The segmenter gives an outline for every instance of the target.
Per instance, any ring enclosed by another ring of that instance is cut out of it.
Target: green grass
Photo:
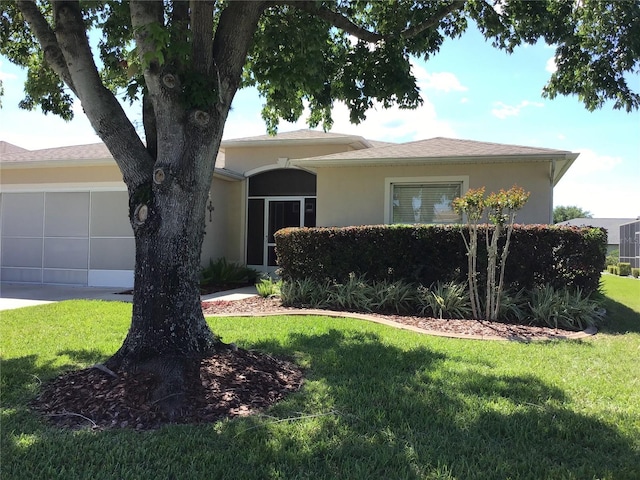
[[[290,479],[294,478],[519,479],[640,479],[640,281],[605,275],[603,280],[610,320],[605,332],[584,341],[558,341],[528,344],[448,339],[427,336],[357,320],[308,317],[230,318],[210,320],[211,326],[226,341],[292,358],[307,370],[304,388],[262,415],[203,426],[169,426],[154,432],[108,431],[61,431],[45,425],[25,407],[41,382],[65,370],[90,365],[114,352],[125,335],[131,306],[123,303],[76,301],[3,312],[0,323],[2,418],[0,476],[4,479]]]

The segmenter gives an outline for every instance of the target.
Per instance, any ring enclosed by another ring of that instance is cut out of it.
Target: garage
[[[135,260],[135,243],[127,215],[128,199],[126,190],[81,190],[77,191],[34,191],[4,192],[0,194],[0,255],[1,279],[5,282],[14,282],[129,287],[133,286],[133,272]]]

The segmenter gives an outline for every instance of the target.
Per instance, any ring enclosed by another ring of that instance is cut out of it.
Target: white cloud
[[[545,70],[550,73],[555,73],[557,70],[557,66],[556,62],[555,57],[552,57],[548,59],[546,63]]]
[[[3,71],[4,70],[2,61],[0,61],[0,79],[1,81],[12,80],[17,79],[17,75]]]
[[[537,107],[539,108],[545,105],[542,103],[536,102],[532,102],[524,100],[517,105],[508,105],[502,102],[495,102],[494,104],[495,108],[490,111],[493,115],[500,119],[505,119],[512,116],[518,116],[523,108],[530,107]]]
[[[447,92],[457,91],[461,92],[469,89],[461,83],[454,73],[448,72],[437,72],[429,73],[424,67],[418,63],[418,60],[411,58],[412,72],[416,78],[419,88],[423,91],[428,89]]]
[[[633,168],[634,159],[624,159],[616,156],[602,155],[588,149],[578,149],[579,156],[565,175],[554,189],[554,205],[575,205],[592,213],[594,217],[609,218],[634,218],[640,215],[640,191],[637,187],[639,178],[637,169]]]
[[[349,120],[349,112],[347,106],[342,103],[336,103],[332,111],[334,123],[331,132],[359,135],[368,139],[395,142],[411,141],[439,136],[454,137],[458,136],[449,122],[439,119],[434,106],[426,97],[422,106],[414,110],[393,107],[385,110],[378,102],[366,113],[367,119],[358,125],[351,124]],[[225,139],[239,138],[256,135],[264,135],[267,127],[254,106],[263,102],[251,88],[238,92],[234,101],[234,106],[226,123],[224,134]],[[296,123],[291,123],[282,121],[279,126],[279,132],[308,128],[306,121],[308,111],[307,109]]]
[[[640,214],[640,192],[634,183],[634,178],[627,181],[617,182],[616,188],[611,188],[610,184],[596,180],[590,181],[579,181],[563,178],[554,190],[554,205],[575,205],[592,213],[595,218],[637,218]]]
[[[607,172],[612,170],[623,162],[620,157],[615,157],[604,155],[600,155],[593,151],[588,149],[579,149],[577,150],[580,154],[571,167],[570,172],[572,177],[584,176],[599,172]]]
[[[445,92],[458,91],[468,91],[467,87],[463,86],[454,74],[449,72],[439,72],[431,74],[427,73],[425,79],[419,82],[421,90],[431,89]]]

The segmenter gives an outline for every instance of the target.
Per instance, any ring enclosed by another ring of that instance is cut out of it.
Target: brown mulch
[[[65,428],[90,428],[94,429],[127,428],[139,430],[154,429],[167,424],[187,424],[210,423],[221,419],[254,414],[283,399],[286,395],[299,389],[303,381],[302,371],[293,363],[256,352],[239,349],[218,354],[201,362],[199,375],[194,378],[187,378],[183,407],[177,415],[170,415],[151,399],[152,392],[157,383],[153,376],[146,374],[129,375],[120,373],[116,378],[96,368],[92,368],[66,373],[44,385],[39,396],[31,403],[31,407],[56,425]]]
[[[43,385],[40,395],[31,403],[31,407],[56,425],[65,428],[83,428],[102,429],[123,428],[147,430],[174,423],[187,424],[210,423],[221,419],[254,414],[283,399],[286,395],[299,389],[303,382],[303,374],[300,368],[291,362],[262,353],[238,349],[224,352],[201,361],[199,373],[187,377],[183,408],[176,414],[169,415],[150,397],[158,381],[149,374],[128,375],[124,372],[114,377],[97,368],[92,368],[66,373]],[[279,298],[251,297],[243,300],[202,302],[205,315],[233,316],[318,313],[367,319],[431,334],[467,338],[496,339],[526,341],[575,337],[576,332],[549,328],[470,320],[444,320],[427,317],[318,311],[282,306]]]
[[[468,338],[497,339],[523,341],[559,339],[563,339],[575,337],[577,332],[560,329],[476,320],[448,319],[440,319],[428,317],[387,314],[325,311],[331,315],[350,316],[378,321],[404,328],[408,327],[426,333],[435,335]],[[259,297],[251,297],[246,299],[229,301],[222,300],[203,302],[203,310],[206,315],[231,316],[244,316],[249,315],[256,316],[280,313],[287,314],[296,314],[315,313],[319,311],[283,306],[278,297],[265,298]]]

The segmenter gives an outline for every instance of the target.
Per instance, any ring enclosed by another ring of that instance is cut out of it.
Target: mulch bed
[[[44,385],[39,396],[29,406],[57,426],[74,429],[87,427],[94,429],[125,428],[140,430],[154,429],[167,424],[189,424],[210,423],[221,419],[254,414],[283,399],[287,394],[297,391],[303,383],[303,375],[300,368],[288,361],[277,359],[266,354],[239,349],[218,354],[201,362],[199,375],[187,379],[184,407],[173,419],[151,400],[151,394],[158,381],[149,374],[126,375],[121,373],[116,378],[96,368],[92,368],[66,373]]]
[[[455,337],[470,338],[497,339],[523,341],[561,339],[576,337],[576,332],[560,329],[476,320],[450,319],[439,319],[430,317],[389,314],[327,311],[329,315],[352,316],[359,318],[364,318],[385,320],[393,323],[400,327],[408,326],[430,334]],[[203,310],[205,315],[218,316],[255,316],[277,314],[305,314],[311,311],[299,308],[282,306],[281,300],[277,297],[266,298],[258,297],[250,297],[245,299],[230,301],[220,300],[203,302]]]

